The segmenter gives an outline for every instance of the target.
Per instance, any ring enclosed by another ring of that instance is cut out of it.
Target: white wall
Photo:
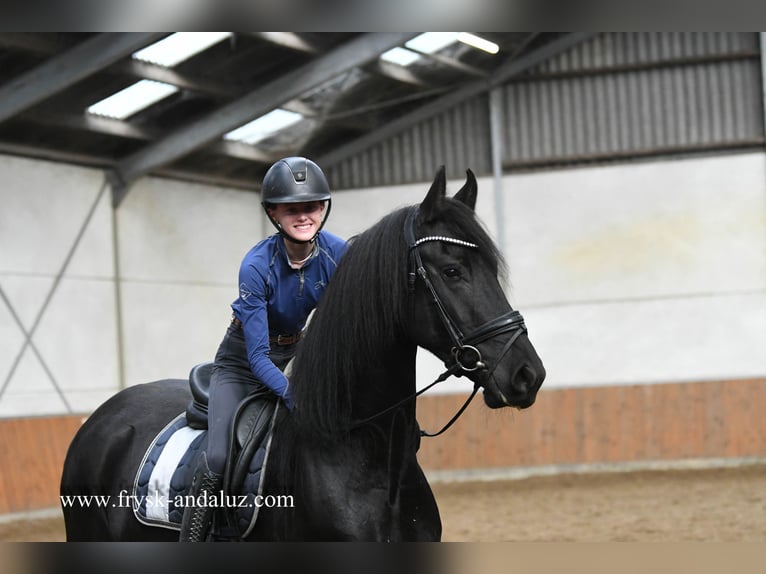
[[[549,372],[546,387],[681,381],[766,375],[766,248],[766,157],[760,152],[675,161],[659,161],[513,175],[504,178],[505,251],[511,272],[510,301],[525,314],[532,338]],[[109,191],[98,198],[104,182],[100,171],[0,155],[0,323],[0,417],[89,411],[118,389],[120,380],[119,341],[116,324],[118,292],[121,303],[124,382],[129,385],[165,377],[184,377],[193,364],[211,359],[227,325],[240,258],[258,239],[272,232],[252,193],[146,177],[132,188],[113,221]],[[346,237],[363,230],[396,207],[421,201],[430,185],[426,183],[406,187],[336,192],[329,230]],[[96,208],[27,348],[22,328],[29,332],[90,210]],[[480,178],[478,213],[493,234],[496,229],[493,181]],[[442,366],[424,352],[419,363],[419,382],[426,385],[438,375]],[[443,384],[441,392],[470,391],[466,381],[452,379]],[[120,282],[116,291],[113,230],[116,234]],[[451,181],[449,191],[456,192],[463,181]]]
[[[256,194],[154,178],[145,178],[134,186],[119,209],[118,219],[121,286],[124,333],[125,380],[128,385],[160,379],[185,377],[194,364],[212,359],[231,318],[230,303],[237,297],[237,276],[242,255],[263,235],[263,223]]]
[[[635,163],[531,173],[503,177],[504,252],[510,268],[509,300],[524,314],[533,340],[548,370],[546,387],[664,382],[762,376],[766,373],[766,242],[766,159],[761,152],[694,159]],[[429,184],[336,193],[333,221],[346,236],[364,229],[393,208],[422,200]],[[481,178],[477,213],[493,235],[498,237],[493,179]],[[442,370],[440,363],[424,352],[417,373],[421,386],[433,381]],[[470,383],[452,378],[433,391],[470,392]],[[463,181],[450,181],[449,193],[457,192]]]
[[[81,404],[90,405],[107,397],[106,388],[115,389],[117,366],[112,248],[110,195],[104,191],[104,178],[100,171],[0,156],[0,173],[3,183],[0,189],[0,372],[0,416],[68,412],[67,404],[76,409]],[[95,205],[95,211],[55,291],[54,284],[89,212]],[[40,319],[30,345],[25,345],[25,333],[30,332],[39,315]]]
[[[513,296],[527,316],[531,335],[549,371],[547,385],[645,383],[763,376],[766,372],[766,166],[763,153],[746,154],[561,171],[507,178],[507,251],[513,272]]]

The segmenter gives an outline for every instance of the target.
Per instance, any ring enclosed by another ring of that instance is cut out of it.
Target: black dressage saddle
[[[263,388],[251,393],[240,402],[235,412],[234,421],[224,477],[224,489],[228,492],[235,492],[242,483],[247,472],[249,464],[255,452],[267,436],[271,427],[271,423],[277,403],[276,399],[267,389]],[[193,366],[189,376],[189,381],[192,398],[186,410],[187,423],[189,427],[203,430],[208,428],[208,409],[210,382],[213,366],[212,361]]]

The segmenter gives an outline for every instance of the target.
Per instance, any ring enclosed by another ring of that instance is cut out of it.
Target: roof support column
[[[505,230],[503,184],[503,173],[502,162],[503,152],[502,141],[503,125],[504,119],[502,98],[503,94],[503,86],[492,89],[489,93],[489,109],[491,144],[491,157],[494,186],[494,207],[496,222],[496,241],[501,253],[505,256]]]

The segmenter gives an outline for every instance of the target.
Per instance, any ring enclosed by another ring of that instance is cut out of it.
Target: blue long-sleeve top
[[[291,267],[282,235],[275,234],[259,242],[244,257],[239,270],[239,296],[231,305],[234,315],[242,324],[250,367],[255,377],[268,387],[278,396],[286,398],[287,390],[287,379],[269,358],[270,348],[269,337],[280,335],[295,335],[302,330],[310,313],[317,305],[347,247],[345,240],[326,231],[319,231],[313,255],[298,270]]]

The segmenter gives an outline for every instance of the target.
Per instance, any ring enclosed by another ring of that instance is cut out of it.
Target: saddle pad
[[[199,430],[188,427],[184,412],[168,424],[155,438],[147,450],[138,469],[133,489],[133,511],[138,521],[147,525],[179,530],[184,510],[184,498],[188,493],[198,454],[207,447],[207,430]],[[255,502],[258,495],[262,494],[265,471],[277,409],[275,409],[268,432],[256,450],[248,466],[248,470],[243,482],[240,495],[218,493],[218,499],[210,502],[219,509],[223,508],[232,511],[230,517],[235,519],[237,529],[241,537],[247,536],[253,528],[258,515],[259,507]]]
[[[172,492],[171,482],[178,472],[186,478],[184,482],[188,485],[191,480],[197,455],[207,442],[207,431],[193,429],[187,426],[186,416],[182,413],[170,422],[155,438],[147,450],[138,469],[133,489],[133,510],[137,519],[146,525],[157,526],[179,530],[183,508],[177,513],[173,499],[177,493]]]

